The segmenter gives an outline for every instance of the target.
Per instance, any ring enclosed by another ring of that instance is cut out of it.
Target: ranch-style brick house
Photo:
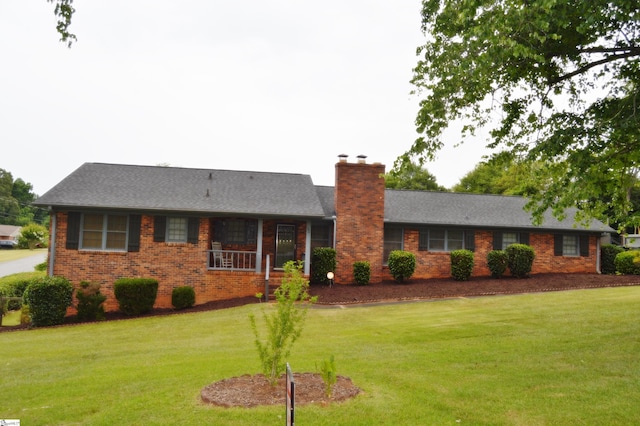
[[[93,163],[85,163],[33,203],[51,211],[51,230],[48,274],[67,277],[77,286],[83,281],[99,282],[107,297],[106,310],[119,308],[112,291],[114,280],[123,277],[156,278],[160,283],[155,307],[170,308],[173,287],[189,285],[195,289],[197,304],[264,293],[266,278],[276,284],[282,276],[282,265],[289,260],[308,260],[314,247],[335,247],[337,255],[336,284],[353,284],[353,262],[365,260],[370,262],[372,283],[392,279],[385,262],[390,251],[400,249],[414,253],[418,259],[413,279],[450,278],[450,251],[465,248],[475,252],[474,277],[491,275],[486,262],[488,252],[517,242],[532,245],[536,254],[532,272],[599,273],[600,236],[615,231],[595,219],[589,226],[576,225],[572,218],[560,221],[548,214],[541,226],[533,226],[529,214],[523,210],[526,200],[520,197],[385,189],[383,176],[386,167],[378,163],[369,164],[363,155],[352,162],[343,154],[335,165],[335,187],[313,185],[310,175],[296,174]],[[310,274],[310,262],[304,262],[304,274]]]

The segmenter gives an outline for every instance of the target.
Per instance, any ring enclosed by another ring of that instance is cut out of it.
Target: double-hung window
[[[554,237],[554,254],[557,256],[589,256],[589,236],[580,234],[556,234]]]
[[[505,231],[493,231],[493,250],[505,250],[509,246],[513,244],[524,244],[529,245],[529,232]]]
[[[388,261],[389,255],[391,251],[403,249],[403,228],[397,227],[384,227],[384,239],[383,260],[383,264],[386,265]]]
[[[92,250],[104,250],[123,251],[127,250],[127,215],[103,214],[84,214],[82,218],[81,236],[80,241],[80,248]]]
[[[465,249],[474,250],[474,243],[473,241],[474,235],[473,231],[467,231],[459,229],[430,228],[432,229],[422,229],[419,233],[419,250],[448,252],[456,250]]]
[[[187,242],[188,226],[188,219],[185,217],[167,217],[167,231],[166,242]]]

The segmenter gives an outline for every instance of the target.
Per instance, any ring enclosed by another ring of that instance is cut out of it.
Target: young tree
[[[269,381],[271,385],[275,386],[280,375],[286,370],[286,359],[290,354],[292,346],[301,334],[307,314],[306,302],[314,303],[316,299],[309,296],[308,291],[309,282],[302,275],[303,263],[290,261],[284,264],[284,277],[280,286],[275,291],[276,302],[275,311],[268,315],[263,309],[263,317],[265,321],[267,337],[265,341],[261,340],[255,317],[252,313],[249,317],[250,322],[256,338],[255,342],[261,362],[264,375]]]
[[[627,216],[630,206],[629,193],[637,181],[640,161],[640,116],[637,111],[640,88],[640,15],[637,0],[515,0],[507,2],[496,0],[461,1],[457,0],[423,0],[422,27],[428,41],[418,48],[419,61],[412,80],[417,92],[423,95],[416,121],[419,136],[408,152],[398,158],[394,167],[400,167],[415,158],[430,160],[442,145],[442,134],[451,122],[461,120],[464,124],[463,137],[473,135],[474,130],[492,124],[490,147],[509,151],[515,156],[538,162],[542,167],[536,169],[537,191],[531,194],[530,208],[539,223],[544,211],[551,207],[560,218],[567,207],[579,205],[587,216],[600,217],[608,207],[620,218]]]

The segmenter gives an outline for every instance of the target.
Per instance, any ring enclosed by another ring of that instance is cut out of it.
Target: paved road
[[[33,272],[36,265],[45,261],[47,256],[47,251],[38,251],[32,255],[27,257],[12,261],[0,262],[0,277],[16,273],[23,272]]]

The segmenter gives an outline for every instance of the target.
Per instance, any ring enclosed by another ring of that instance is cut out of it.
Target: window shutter
[[[199,235],[199,227],[200,219],[196,217],[188,217],[187,238],[187,243],[197,244]]]
[[[140,235],[141,219],[141,215],[130,215],[129,218],[128,246],[128,252],[139,252],[140,248]]]
[[[563,252],[563,235],[561,234],[554,234],[554,255],[557,256],[562,256]]]
[[[166,216],[154,216],[154,233],[153,242],[164,242],[166,233],[166,220],[167,220]]]
[[[257,240],[257,221],[252,220],[248,220],[246,223],[246,243],[249,244],[256,244]]]
[[[527,232],[523,232],[519,233],[519,243],[522,244],[529,245],[530,243],[529,233]]]
[[[589,236],[587,235],[580,235],[579,240],[579,244],[580,256],[587,257],[589,256]]]
[[[465,230],[465,249],[472,251],[475,251],[475,232],[472,230]]]
[[[77,250],[79,247],[80,229],[81,217],[81,213],[77,212],[68,212],[67,217],[66,249],[73,250]]]
[[[493,249],[496,250],[502,250],[502,232],[498,231],[494,231],[493,234]]]

